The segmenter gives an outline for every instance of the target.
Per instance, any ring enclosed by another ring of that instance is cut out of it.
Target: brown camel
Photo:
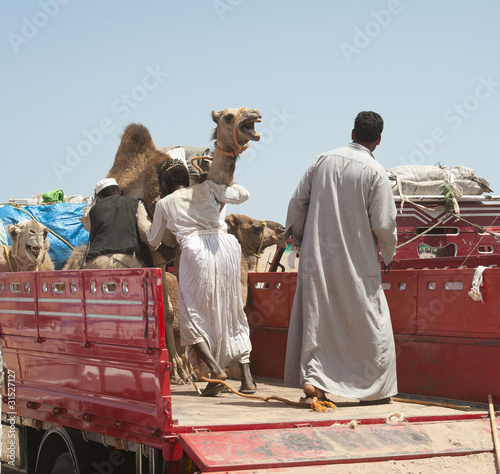
[[[74,249],[68,258],[62,270],[74,270],[81,269],[85,268],[85,262],[84,260],[86,252],[86,245]]]
[[[95,257],[85,262],[87,247],[86,245],[74,249],[66,262],[62,270],[91,269],[109,269],[134,268],[143,265],[140,261],[132,255],[126,254],[106,254]]]
[[[285,228],[280,224],[272,221],[260,220],[254,219],[244,215],[230,214],[224,219],[228,227],[228,233],[233,234],[237,239],[242,249],[241,282],[242,294],[244,306],[247,306],[248,296],[248,271],[252,271],[256,269],[257,263],[263,251],[270,246],[279,244],[284,236]]]
[[[0,254],[0,271],[5,272],[33,271],[54,270],[54,265],[48,253],[50,244],[47,238],[48,230],[44,225],[34,220],[23,220],[14,225],[10,224],[6,227],[11,238],[12,244],[10,247],[5,247]]]
[[[130,124],[125,130],[112,167],[106,176],[116,180],[124,195],[143,199],[148,214],[152,218],[156,201],[162,197],[157,171],[159,166],[173,159],[168,155],[157,149],[147,128],[139,124]],[[261,115],[258,110],[245,108],[237,109],[228,108],[218,112],[212,111],[212,118],[217,125],[213,133],[215,151],[207,178],[221,184],[232,184],[237,158],[248,146],[249,141],[259,141],[260,135],[255,132],[255,123],[261,122]],[[167,346],[172,364],[172,381],[182,382],[183,378],[179,374],[183,369],[183,363],[176,349],[173,328],[174,321],[166,303],[165,308],[165,321]],[[178,255],[178,246],[172,233],[166,229],[159,251],[161,255],[153,255],[153,261],[157,266],[161,260],[164,271],[165,264],[173,260]],[[168,293],[167,282],[163,278],[164,300],[168,302]]]
[[[114,163],[107,176],[116,180],[124,195],[143,199],[149,215],[152,216],[157,198],[162,197],[158,180],[157,165],[172,159],[169,155],[157,149],[147,128],[139,124],[131,124],[126,127],[116,154]],[[228,185],[232,183],[234,175],[236,159],[247,148],[249,140],[258,141],[261,137],[255,131],[255,123],[261,121],[261,114],[256,109],[234,109],[228,108],[218,112],[212,111],[212,118],[217,125],[213,133],[215,151],[207,178],[219,183]]]

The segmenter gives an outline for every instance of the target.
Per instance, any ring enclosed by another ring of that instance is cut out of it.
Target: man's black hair
[[[164,197],[170,194],[180,187],[188,187],[190,183],[189,171],[183,163],[177,160],[167,160],[157,164],[157,171],[161,197]]]
[[[384,123],[383,119],[378,113],[370,111],[362,111],[356,117],[354,125],[354,133],[356,141],[364,143],[371,143],[378,139],[383,131]]]
[[[112,185],[106,187],[100,191],[97,195],[97,197],[101,199],[107,197],[114,195],[121,195],[121,189],[116,185]]]

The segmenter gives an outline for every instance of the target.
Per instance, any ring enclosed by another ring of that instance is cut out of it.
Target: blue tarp
[[[24,206],[19,209],[10,205],[6,205],[0,206],[0,218],[6,229],[8,224],[15,224],[23,220],[29,220],[32,218],[26,212],[30,214],[37,220],[43,224],[53,232],[61,237],[69,243],[75,248],[87,244],[89,237],[89,233],[84,229],[83,225],[79,219],[83,214],[83,208],[88,205],[84,203],[57,203],[52,205]],[[48,237],[50,244],[49,254],[53,262],[56,269],[61,269],[72,251],[68,245],[49,231]],[[10,236],[8,236],[9,244],[10,246]]]

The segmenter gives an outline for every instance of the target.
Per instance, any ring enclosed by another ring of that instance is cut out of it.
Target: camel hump
[[[147,156],[150,151],[156,151],[155,145],[148,129],[141,124],[131,123],[124,130],[115,158],[113,165],[108,173],[107,177],[116,179],[121,189],[125,192],[127,187],[138,177],[134,174],[144,171],[147,165]]]
[[[130,123],[124,130],[121,141],[120,146],[124,151],[132,153],[139,153],[146,150],[155,149],[155,146],[149,130],[142,124]]]

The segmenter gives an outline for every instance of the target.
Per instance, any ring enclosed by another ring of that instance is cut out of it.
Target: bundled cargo
[[[433,195],[441,195],[445,193],[445,185],[449,186],[457,198],[463,195],[478,195],[493,192],[487,180],[476,176],[474,170],[463,166],[448,167],[443,165],[404,165],[388,169],[387,173],[392,184],[393,194],[397,196],[407,196],[418,195],[422,196]]]

